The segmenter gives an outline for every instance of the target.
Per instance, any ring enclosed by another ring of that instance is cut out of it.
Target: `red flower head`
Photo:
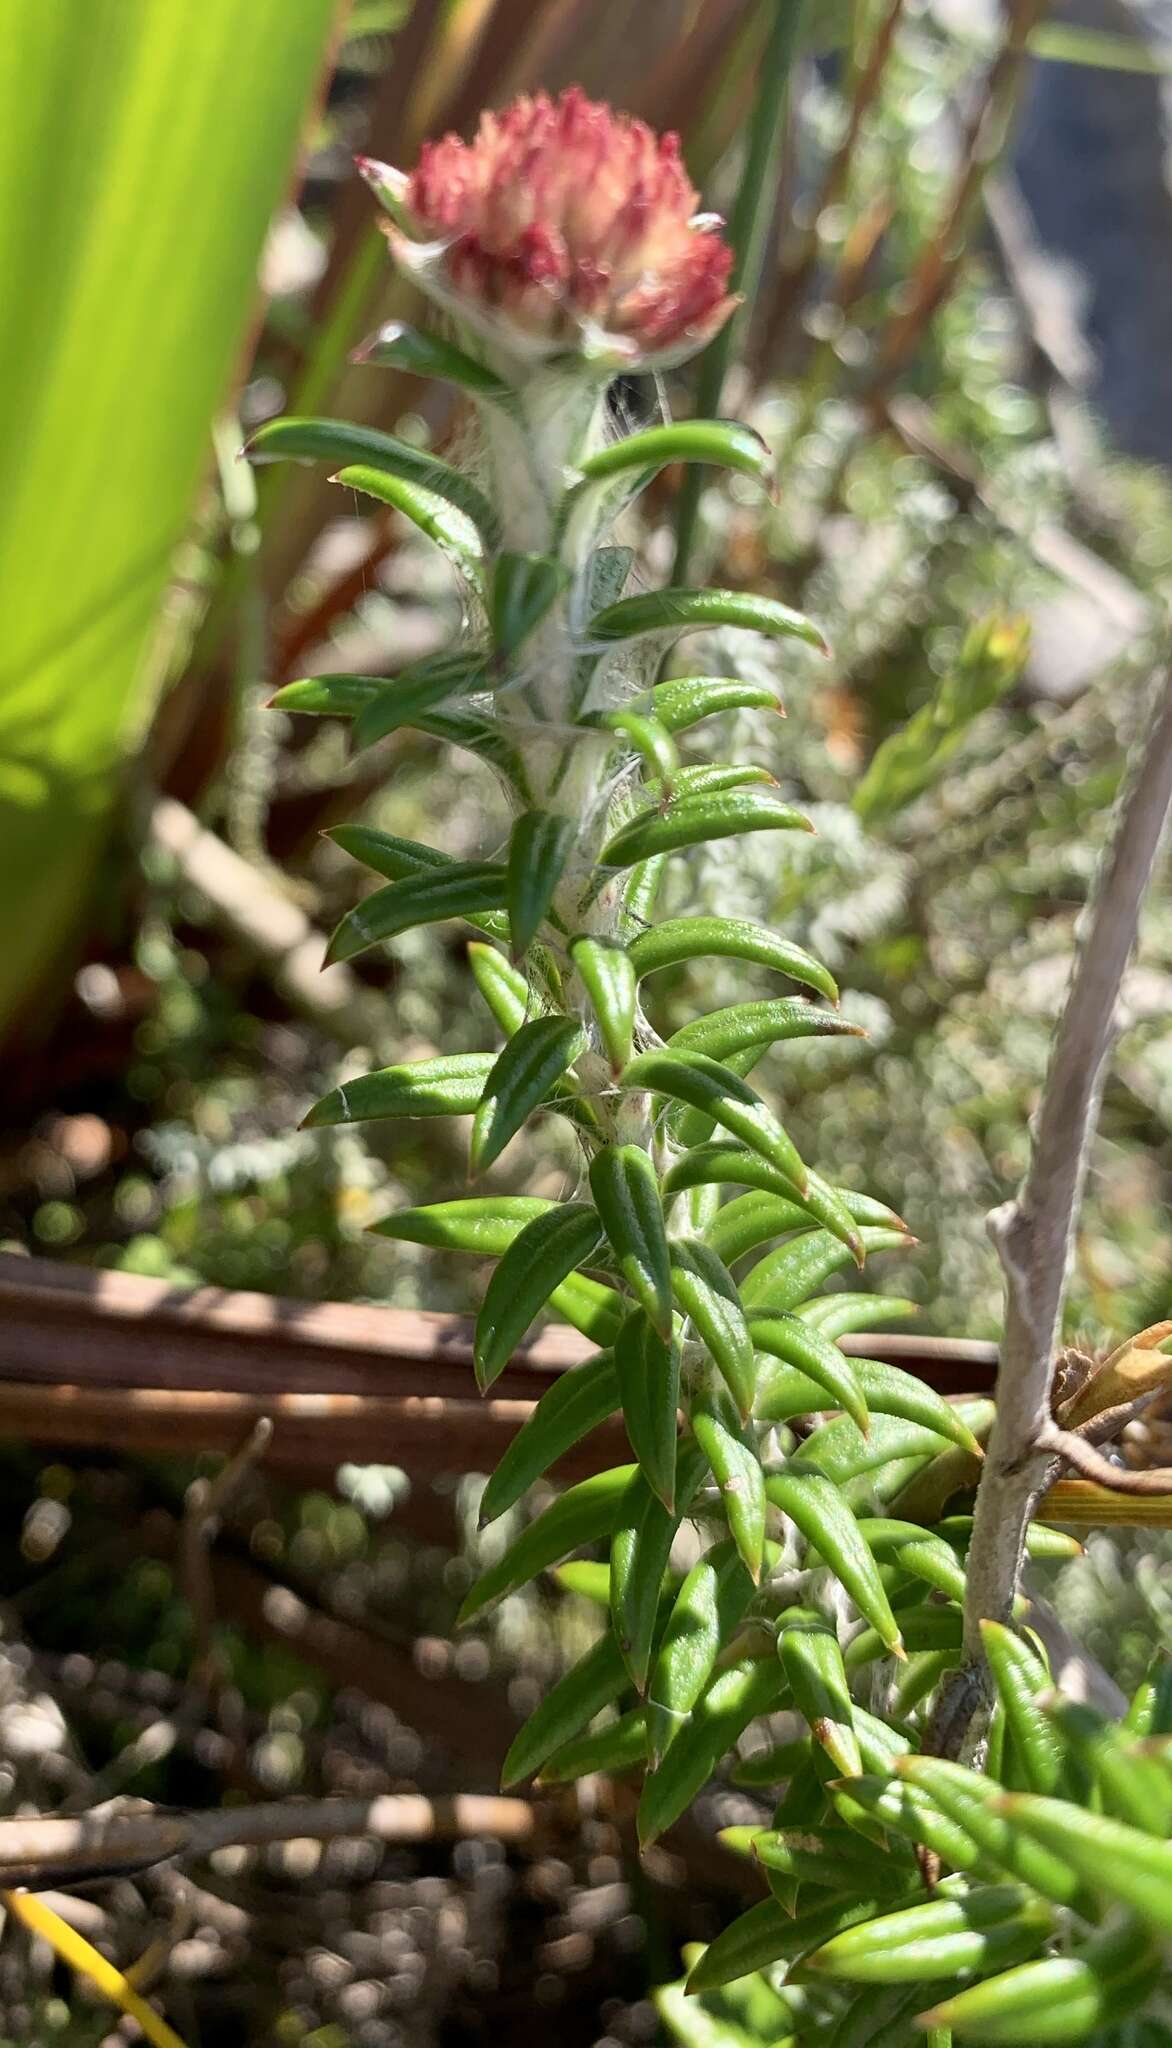
[[[571,88],[552,101],[546,94],[520,98],[501,114],[485,113],[470,145],[453,134],[424,146],[416,171],[406,181],[382,165],[359,159],[359,168],[403,226],[387,228],[393,252],[433,297],[517,354],[585,353],[617,366],[677,361],[702,346],[726,320],[737,301],[726,292],[732,256],[715,217],[696,214],[697,196],[683,168],[677,136],[657,137],[649,127]]]

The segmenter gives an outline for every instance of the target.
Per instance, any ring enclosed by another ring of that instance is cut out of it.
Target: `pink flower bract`
[[[452,134],[425,146],[404,193],[405,212],[413,227],[443,248],[442,266],[446,287],[547,348],[575,349],[590,335],[632,362],[692,353],[718,329],[737,303],[726,291],[733,256],[713,217],[696,216],[697,197],[681,162],[678,136],[662,135],[571,88],[554,100],[544,94],[520,98],[500,114],[484,113],[472,144]]]

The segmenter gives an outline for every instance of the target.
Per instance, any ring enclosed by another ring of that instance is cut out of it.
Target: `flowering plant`
[[[830,2043],[900,2043],[927,2026],[937,2041],[1121,2040],[1112,2027],[1151,1993],[1172,1921],[1172,1854],[1147,1832],[1172,1814],[1168,1687],[1148,1686],[1128,1730],[1043,1704],[1048,1681],[1038,1647],[998,1619],[984,1630],[996,1698],[986,1773],[919,1751],[943,1677],[961,1663],[968,1517],[947,1512],[978,1475],[991,1404],[951,1402],[892,1365],[845,1355],[839,1340],[911,1305],[826,1284],[907,1235],[882,1202],[820,1177],[748,1076],[771,1046],[851,1032],[827,967],[772,929],[735,916],[655,917],[664,865],[683,852],[747,833],[809,830],[766,769],[680,759],[677,737],[722,710],[775,704],[764,684],[689,673],[658,681],[663,654],[690,630],[724,624],[822,648],[817,625],[774,600],[726,590],[629,590],[634,557],[613,530],[623,507],[668,462],[715,463],[769,486],[770,453],[750,430],[712,419],[619,434],[606,392],[616,372],[678,362],[731,315],[730,254],[715,218],[699,213],[675,143],[572,92],[485,115],[473,144],[450,136],[427,147],[413,176],[363,160],[395,260],[447,318],[448,334],[385,326],[359,359],[445,379],[468,397],[480,422],[482,455],[475,472],[345,421],[284,418],[259,431],[254,455],[331,461],[339,482],[401,511],[448,553],[468,592],[463,643],[394,677],[305,677],[277,693],[282,708],[351,718],[357,748],[411,725],[478,756],[494,770],[514,814],[506,849],[472,861],[356,823],[332,836],[382,881],[338,925],[329,955],[347,960],[418,925],[459,918],[474,929],[468,959],[504,1047],[388,1066],[340,1085],[309,1113],[314,1126],[403,1117],[471,1116],[470,1170],[482,1178],[534,1114],[567,1118],[582,1149],[581,1188],[566,1202],[486,1192],[392,1214],[378,1226],[387,1236],[497,1259],[474,1330],[475,1375],[487,1391],[543,1310],[572,1322],[597,1348],[548,1388],[485,1488],[482,1521],[496,1521],[593,1428],[621,1411],[633,1459],[572,1486],[532,1521],[472,1587],[461,1614],[467,1622],[585,1545],[609,1546],[596,1590],[608,1616],[597,1642],[542,1700],[503,1760],[505,1783],[641,1768],[639,1839],[648,1845],[677,1819],[752,1722],[785,1711],[787,1738],[737,1768],[742,1784],[784,1787],[770,1827],[734,1832],[734,1845],[756,1855],[769,1890],[695,1964],[691,1988],[713,1988],[766,1969],[777,2034]],[[781,990],[714,1011],[662,1039],[644,1005],[646,981],[678,963],[714,956],[780,979]],[[1075,1539],[1033,1524],[1033,1555],[1072,1555]],[[1093,1780],[1098,1813],[1069,1803]]]

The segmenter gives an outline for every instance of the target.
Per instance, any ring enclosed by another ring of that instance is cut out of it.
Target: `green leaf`
[[[623,1497],[638,1468],[630,1464],[595,1475],[571,1487],[522,1532],[500,1559],[481,1575],[467,1595],[456,1619],[461,1626],[579,1548],[609,1536],[614,1529]]]
[[[748,1325],[752,1347],[795,1368],[821,1386],[823,1403],[842,1409],[864,1435],[869,1433],[870,1422],[867,1401],[852,1360],[848,1362],[836,1345],[821,1332],[793,1316],[773,1316],[757,1312],[750,1316]],[[767,1402],[769,1375],[762,1374],[762,1396]]]
[[[342,420],[286,417],[267,422],[252,435],[245,450],[253,461],[287,459],[330,462],[337,468],[357,465],[407,480],[456,506],[488,540],[495,536],[497,519],[487,499],[461,470],[420,448],[381,431]]]
[[[752,429],[731,421],[694,419],[650,428],[613,442],[579,462],[581,476],[595,482],[634,470],[642,473],[643,483],[665,466],[677,462],[712,464],[745,474],[769,488],[772,480],[773,458],[766,442]]]
[[[641,1693],[646,1689],[662,1583],[672,1542],[706,1469],[703,1455],[693,1442],[684,1441],[677,1454],[674,1508],[670,1513],[649,1486],[643,1473],[635,1467],[628,1490],[619,1508],[611,1544],[610,1601],[613,1629],[634,1684]]]
[[[615,1364],[627,1434],[649,1487],[671,1514],[674,1510],[680,1359],[677,1345],[658,1336],[641,1309],[627,1319],[615,1344]]]
[[[869,1411],[907,1421],[979,1454],[979,1444],[965,1421],[952,1404],[915,1377],[883,1362],[851,1357],[848,1368],[859,1398]],[[790,1339],[790,1319],[778,1326],[776,1320],[753,1312],[748,1320],[756,1347],[799,1368],[797,1372],[760,1373],[758,1412],[762,1420],[781,1421],[825,1407],[826,1379],[805,1370]],[[801,1320],[805,1334],[829,1342],[824,1329]],[[801,1383],[804,1377],[815,1383],[813,1390],[824,1397],[807,1406],[811,1389]],[[773,1343],[762,1342],[759,1332],[764,1326],[775,1332]],[[783,1340],[789,1346],[788,1353],[776,1348]],[[847,1407],[840,1399],[832,1405]]]
[[[1067,1749],[1094,1786],[1105,1812],[1166,1839],[1172,1831],[1172,1775],[1163,1759],[1143,1753],[1116,1723],[1107,1721],[1085,1703],[1054,1695],[1047,1703],[1047,1716],[1060,1733]],[[1085,1787],[1080,1793],[1086,1803]]]
[[[501,1257],[526,1227],[558,1206],[544,1197],[495,1196],[458,1199],[394,1212],[371,1227],[376,1233],[396,1240],[412,1242],[447,1251],[467,1252],[480,1257]],[[493,1055],[478,1056],[490,1061]]]
[[[590,1204],[572,1202],[555,1206],[527,1223],[502,1257],[490,1281],[475,1325],[474,1360],[477,1382],[483,1393],[497,1378],[557,1286],[579,1266],[589,1262],[604,1240],[600,1217]]]
[[[387,686],[387,679],[347,674],[336,674],[295,680],[279,688],[269,701],[270,708],[312,715],[332,715],[354,717],[375,699]]]
[[[714,1990],[751,1970],[765,1968],[775,1962],[793,1959],[826,1941],[842,1929],[869,1918],[891,1904],[892,1887],[885,1887],[887,1897],[863,1896],[828,1902],[792,1915],[785,1912],[773,1898],[759,1903],[728,1925],[702,1955],[688,1977],[688,1990],[692,1993]]]
[[[574,1019],[553,1015],[532,1020],[521,1028],[500,1053],[486,1081],[483,1096],[475,1115],[470,1152],[472,1172],[480,1172],[492,1163],[585,1047],[583,1034]]]
[[[111,824],[126,819],[127,771],[141,744],[169,665],[152,658],[161,612],[205,482],[217,409],[229,402],[259,310],[258,265],[269,222],[291,193],[302,131],[325,84],[337,14],[336,1],[208,0],[206,5],[128,5],[126,0],[41,0],[5,9],[0,131],[5,139],[1,205],[6,316],[0,350],[0,434],[4,457],[4,540],[0,581],[3,650],[0,689],[0,845],[5,884],[0,912],[0,1024],[7,1026],[19,1008],[40,1027],[47,1020],[31,1005],[41,976],[67,987],[84,921],[97,901],[103,929],[131,872],[102,858]],[[225,471],[231,474],[235,431],[224,423],[218,433]]]
[[[581,935],[570,942],[570,957],[590,1000],[613,1070],[617,1074],[631,1057],[636,1011],[636,977],[626,949],[614,942]]]
[[[795,1309],[852,1255],[844,1245],[824,1229],[806,1233],[765,1256],[741,1282],[741,1294],[747,1307],[758,1307],[783,1312]],[[905,1232],[863,1225],[858,1233],[865,1253],[907,1247]]]
[[[411,479],[362,463],[347,463],[330,478],[331,483],[377,501],[401,513],[434,542],[462,574],[478,585],[481,580],[483,555],[479,532],[473,520],[445,497]]]
[[[1049,1677],[1035,1651],[1003,1625],[984,1619],[980,1624],[983,1645],[998,1697],[1005,1712],[1007,1726],[1023,1768],[1028,1791],[1045,1794],[1085,1795],[1085,1785],[1071,1780],[1065,1744],[1050,1718],[1039,1703],[1038,1694],[1049,1688]]]
[[[611,1345],[617,1336],[627,1310],[627,1304],[622,1296],[607,1286],[582,1274],[571,1274],[555,1291],[551,1298],[551,1306],[584,1335],[600,1345]]]
[[[689,630],[729,627],[747,629],[777,637],[795,637],[825,654],[828,650],[823,635],[810,619],[777,601],[743,592],[670,587],[625,598],[595,614],[586,628],[587,638],[594,642],[617,642],[648,638],[667,644]]]
[[[802,1464],[814,1467],[838,1486],[845,1486],[854,1478],[911,1457],[930,1458],[947,1448],[946,1440],[931,1428],[880,1411],[872,1419],[872,1426],[865,1438],[852,1419],[840,1415],[819,1427],[802,1441]]]
[[[332,934],[326,956],[327,963],[353,959],[372,946],[386,941],[417,926],[457,917],[470,917],[505,906],[505,871],[499,864],[484,862],[453,862],[440,869],[411,875],[371,894],[344,917]]]
[[[710,1466],[718,1487],[731,1535],[753,1583],[759,1583],[765,1551],[766,1504],[765,1482],[754,1438],[742,1425],[722,1388],[705,1388],[694,1395],[690,1417],[695,1438]]]
[[[1006,1814],[1002,1789],[985,1777],[945,1759],[928,1756],[901,1757],[895,1765],[899,1775],[914,1789],[923,1792],[943,1815],[968,1835],[984,1858],[996,1868],[1030,1886],[1055,1903],[1086,1913],[1091,1911],[1089,1891],[1063,1850],[1056,1853]]]
[[[918,1304],[907,1298],[844,1292],[808,1301],[797,1311],[803,1319],[834,1340],[851,1333],[872,1328],[890,1321],[912,1318],[919,1312]],[[870,1406],[881,1406],[868,1396]]]
[[[1003,1794],[996,1808],[1012,1827],[1061,1858],[1085,1885],[1104,1899],[1125,1906],[1163,1935],[1172,1930],[1172,1844],[1106,1815],[1093,1814],[1065,1801],[1028,1794]]]
[[[677,734],[711,716],[735,709],[769,708],[783,716],[774,688],[768,683],[721,677],[690,676],[669,679],[654,686],[649,694],[655,717],[673,734]]]
[[[1162,1958],[1142,1928],[1127,1920],[1096,1935],[1074,1953],[1030,1962],[958,1992],[922,2016],[921,2024],[951,2028],[956,2040],[990,2044],[1013,2044],[1013,2048],[1060,2048],[1088,2039],[1100,2026],[1117,2024],[1142,2005],[1161,1977]]]
[[[806,1187],[807,1173],[793,1143],[771,1111],[746,1081],[717,1062],[695,1052],[679,1053],[656,1051],[639,1054],[625,1068],[619,1080],[624,1090],[647,1089],[687,1105],[707,1115],[801,1188]]]
[[[668,920],[639,935],[628,948],[638,978],[695,958],[726,957],[745,959],[776,970],[818,991],[833,1003],[838,1001],[838,986],[830,972],[802,948],[765,927],[743,920],[715,917],[682,917]]]
[[[480,1524],[487,1524],[511,1508],[543,1473],[586,1435],[616,1411],[621,1403],[614,1354],[607,1349],[583,1364],[557,1373],[504,1453],[486,1487],[480,1505]]]
[[[432,333],[395,321],[387,323],[352,353],[352,362],[386,367],[455,384],[476,399],[513,409],[516,395],[505,381],[462,349]]]
[[[670,1340],[672,1330],[672,1277],[666,1229],[654,1166],[642,1148],[634,1145],[608,1145],[594,1157],[589,1170],[591,1190],[622,1276],[662,1340]]]
[[[853,805],[860,816],[871,821],[892,814],[933,783],[961,745],[972,722],[1011,688],[1023,671],[1029,650],[1029,623],[1024,619],[993,616],[977,622],[969,629],[954,666],[941,677],[933,699],[912,715],[905,726],[882,742],[856,790]]]
[[[626,1669],[614,1638],[608,1633],[599,1639],[544,1696],[512,1742],[501,1769],[501,1789],[506,1789],[535,1773],[561,1747],[580,1732],[606,1706],[612,1703],[629,1686]]]
[[[490,624],[498,656],[506,659],[514,655],[531,633],[548,613],[569,579],[567,570],[553,558],[539,553],[506,552],[498,553],[494,562],[490,609]]]
[[[921,1787],[891,1781],[889,1764],[884,1763],[882,1776],[875,1774],[849,1782],[835,1794],[835,1809],[853,1826],[861,1820],[878,1823],[882,1828],[909,1843],[929,1849],[956,1871],[973,1871],[982,1865],[982,1853],[972,1836],[955,1819],[946,1815]]]
[[[514,957],[523,958],[549,911],[577,833],[574,821],[541,811],[528,811],[515,821],[510,838],[507,871],[507,904]]]
[[[1013,1886],[977,1887],[958,1897],[939,1897],[844,1931],[804,1957],[794,1976],[800,1981],[812,1974],[874,1984],[915,1983],[997,1969],[1022,1961],[1053,1928],[1053,1909]]]
[[[710,1679],[720,1651],[731,1638],[753,1595],[753,1583],[732,1540],[715,1545],[692,1567],[678,1593],[665,1630],[648,1687],[647,1734],[651,1764],[656,1767],[686,1722]]]
[[[788,998],[737,1005],[710,1013],[677,1030],[667,1042],[672,1050],[694,1050],[721,1061],[748,1048],[820,1036],[866,1036],[862,1029],[833,1012],[822,1010],[803,999]]]
[[[450,855],[425,844],[401,838],[364,824],[348,824],[331,828],[326,835],[344,852],[389,880],[396,881],[423,873],[447,869],[454,864]],[[378,689],[387,687],[383,682]]]
[[[836,1190],[811,1173],[804,1194],[790,1183],[784,1195],[755,1190],[719,1208],[705,1237],[729,1264],[764,1243],[799,1230],[808,1230],[813,1222],[819,1222],[845,1245],[861,1265],[862,1246],[856,1221],[876,1221],[880,1206],[867,1198]]]
[[[645,1849],[677,1820],[711,1776],[722,1756],[732,1747],[751,1720],[774,1709],[786,1693],[785,1679],[775,1659],[745,1660],[726,1669],[711,1682],[658,1767],[647,1774],[639,1806],[637,1822],[640,1846]]]
[[[568,1783],[582,1776],[600,1773],[616,1776],[643,1766],[646,1760],[646,1732],[644,1711],[641,1706],[632,1709],[599,1730],[580,1737],[557,1750],[543,1766],[538,1779],[540,1785]]]
[[[497,948],[479,941],[470,941],[467,948],[469,964],[478,989],[497,1024],[507,1037],[512,1038],[525,1022],[543,1007],[537,992],[523,973],[511,964]]]
[[[767,1499],[790,1519],[835,1574],[858,1609],[893,1655],[902,1655],[902,1640],[876,1565],[853,1516],[835,1486],[821,1475],[789,1472],[768,1476],[765,1485]]]
[[[665,794],[670,794],[679,770],[679,756],[672,736],[659,721],[630,709],[625,708],[600,714],[598,718],[598,725],[625,741],[642,759],[645,774],[659,779]]]
[[[391,681],[381,683],[377,694],[359,711],[353,723],[352,744],[357,751],[373,744],[396,730],[415,725],[419,716],[452,699],[484,687],[482,660],[465,656],[440,655],[402,671]]]
[[[842,1891],[862,1891],[882,1885],[889,1877],[893,1860],[889,1852],[878,1851],[851,1829],[829,1826],[813,1830],[806,1828],[753,1830],[752,1852],[766,1871]],[[731,1830],[725,1829],[720,1836],[727,1843]]]
[[[602,868],[623,869],[652,857],[720,839],[763,830],[814,830],[807,819],[770,789],[757,787],[728,790],[706,790],[678,795],[664,808],[641,812],[618,829],[599,854],[599,863]]]
[[[716,1365],[743,1422],[753,1409],[756,1375],[754,1351],[735,1283],[717,1254],[699,1240],[673,1238],[669,1246],[671,1287],[680,1309],[688,1317]]]
[[[810,1728],[815,1745],[814,1760],[823,1778],[861,1775],[862,1761],[854,1729],[853,1708],[841,1650],[833,1628],[820,1616],[793,1609],[782,1616],[778,1637],[778,1653],[797,1707]]]
[[[496,1055],[465,1053],[394,1065],[343,1083],[314,1105],[302,1122],[307,1127],[332,1126],[393,1118],[469,1114],[475,1111],[496,1061]]]

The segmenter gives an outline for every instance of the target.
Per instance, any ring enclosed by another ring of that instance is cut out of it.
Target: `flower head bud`
[[[415,173],[393,193],[395,221],[384,224],[395,257],[433,298],[516,357],[585,356],[615,368],[654,366],[682,359],[704,345],[731,314],[737,300],[726,291],[733,256],[715,216],[696,214],[697,196],[683,168],[677,136],[662,135],[571,88],[557,97],[521,97],[500,114],[486,113],[471,144],[452,134],[424,146]],[[390,198],[384,174],[381,197]]]

